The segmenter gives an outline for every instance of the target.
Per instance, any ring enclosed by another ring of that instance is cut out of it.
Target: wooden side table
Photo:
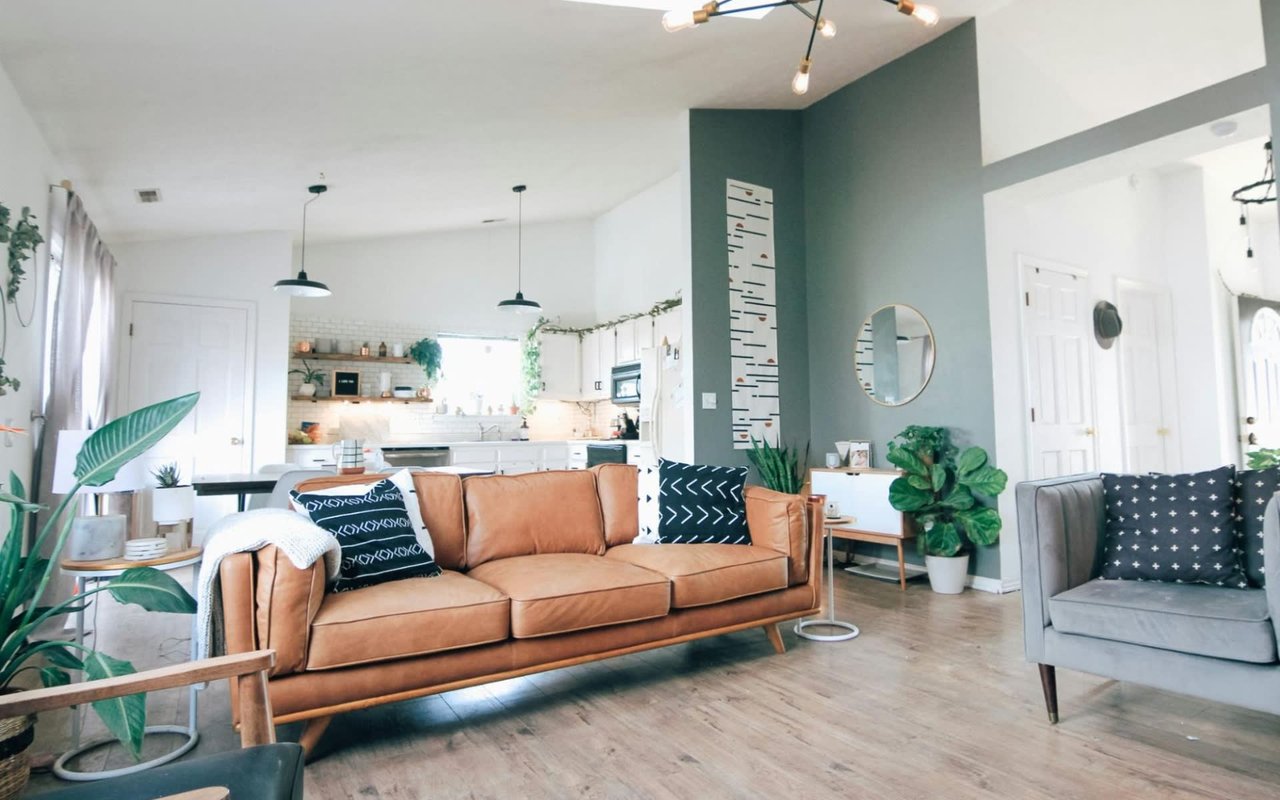
[[[153,759],[117,769],[95,772],[82,772],[66,768],[67,762],[90,750],[109,743],[115,739],[103,739],[80,745],[81,725],[78,709],[72,709],[72,747],[55,761],[52,771],[59,778],[71,781],[94,781],[138,772],[172,761],[192,749],[198,741],[197,720],[197,685],[189,688],[189,712],[187,725],[155,725],[145,727],[145,733],[174,733],[186,736],[186,741],[175,750]],[[62,573],[74,579],[77,595],[82,594],[89,583],[115,577],[130,569],[144,566],[167,572],[189,566],[194,567],[191,586],[194,593],[198,584],[200,562],[203,554],[201,547],[192,547],[157,558],[143,561],[128,561],[121,558],[92,561],[61,560],[59,564]],[[84,610],[76,612],[76,643],[83,644],[85,636]],[[196,640],[196,620],[193,614],[191,640],[193,659]]]
[[[898,580],[901,589],[905,591],[907,578],[905,569],[904,542],[909,539],[914,538],[914,530],[908,525],[904,525],[902,534],[898,535],[857,529],[854,519],[847,522],[835,525],[830,528],[830,533],[833,537],[851,541],[871,543],[892,546],[896,547],[898,566]],[[882,575],[872,575],[872,577],[882,577]]]
[[[824,542],[826,549],[826,571],[825,580],[827,587],[826,618],[822,618],[797,620],[793,631],[800,637],[812,640],[828,642],[835,641],[843,641],[855,638],[860,634],[859,628],[853,623],[837,620],[835,616],[834,589],[833,524],[852,522],[850,518],[842,517],[824,520]],[[823,627],[841,629],[845,632],[840,633],[822,634],[808,631],[809,627]]]

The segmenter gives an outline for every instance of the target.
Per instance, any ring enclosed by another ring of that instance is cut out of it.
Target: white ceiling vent
[[[157,203],[161,201],[160,189],[140,189],[135,191],[138,202],[146,204],[153,203]]]

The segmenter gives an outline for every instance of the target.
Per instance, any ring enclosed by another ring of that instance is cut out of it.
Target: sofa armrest
[[[1264,514],[1263,549],[1265,589],[1271,620],[1279,643],[1280,641],[1280,492],[1269,501]]]
[[[325,586],[325,568],[322,560],[305,569],[296,568],[286,555],[271,545],[255,552],[235,554],[224,559],[221,568],[224,626],[224,637],[228,653],[244,652],[258,648],[276,650],[275,665],[270,672],[273,676],[293,673],[305,669],[311,625],[323,599]]]
[[[1082,584],[1094,577],[1103,540],[1105,503],[1101,478],[1096,473],[1020,483],[1016,488],[1017,519],[1020,550],[1026,655],[1028,660],[1039,663],[1044,654],[1044,630],[1050,623],[1048,600],[1055,595]]]
[[[745,501],[748,527],[753,545],[766,547],[787,555],[789,559],[789,586],[804,584],[810,577],[810,559],[813,535],[812,522],[806,518],[810,512],[805,496],[784,494],[758,486],[746,486]]]

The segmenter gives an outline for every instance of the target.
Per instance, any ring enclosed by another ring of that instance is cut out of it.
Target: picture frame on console
[[[868,440],[850,440],[850,447],[847,462],[848,467],[855,469],[869,469],[874,467],[873,450],[873,443]]]

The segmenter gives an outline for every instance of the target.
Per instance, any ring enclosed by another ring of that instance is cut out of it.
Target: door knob
[[[1247,416],[1245,419],[1245,423],[1249,425],[1256,424],[1256,418],[1253,416]]]
[[[243,445],[243,440],[239,437],[232,436],[230,440],[230,444],[234,446]]]
[[[1250,445],[1257,445],[1258,443],[1257,437],[1256,433],[1249,433],[1247,437],[1247,443]]]
[[[1161,437],[1166,437],[1170,435],[1170,429],[1163,427],[1159,427],[1156,431],[1157,435]]]
[[[1095,433],[1094,427],[1086,427],[1084,430],[1084,435],[1092,437]]]

